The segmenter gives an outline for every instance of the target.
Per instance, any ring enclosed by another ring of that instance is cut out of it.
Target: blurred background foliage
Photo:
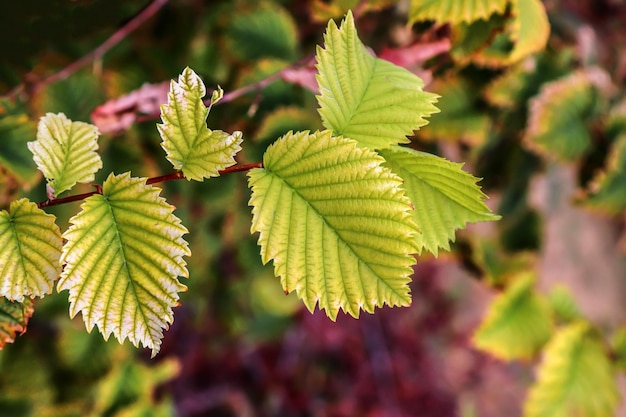
[[[155,125],[162,86],[190,65],[209,87],[221,85],[227,93],[257,83],[257,87],[211,109],[209,127],[245,133],[239,163],[259,162],[266,147],[287,130],[321,129],[310,81],[314,70],[307,66],[330,18],[341,18],[348,8],[355,8],[360,37],[374,52],[412,70],[425,80],[427,90],[440,94],[439,112],[413,138],[412,146],[465,164],[465,169],[478,176],[494,211],[504,217],[496,224],[480,224],[459,233],[451,251],[435,259],[424,255],[416,267],[411,308],[385,309],[357,320],[341,316],[335,324],[321,314],[308,314],[294,295],[284,296],[270,266],[262,266],[255,236],[250,236],[249,192],[244,174],[227,175],[200,183],[181,181],[164,184],[164,193],[189,231],[191,277],[157,359],[149,361],[147,353],[85,331],[81,319],[69,320],[66,294],[53,294],[36,302],[26,333],[0,351],[0,416],[491,416],[624,415],[624,377],[613,377],[626,361],[626,103],[623,89],[626,78],[626,3],[619,0],[498,1],[474,15],[469,8],[446,12],[428,7],[435,2],[376,0],[240,1],[28,0],[4,5],[0,18],[0,207],[22,196],[41,202],[47,195],[25,143],[34,139],[37,120],[47,112],[63,112],[73,120],[92,121],[106,132],[99,141],[104,164],[97,184],[111,171],[149,177],[169,173]],[[163,7],[104,55],[63,79],[48,84],[44,80],[92,51],[155,2]],[[541,408],[550,403],[547,392],[561,393],[550,379],[564,363],[598,385],[574,394],[555,412]],[[135,99],[102,122],[96,110],[131,93]],[[532,37],[543,30],[536,12],[546,7],[550,32],[546,47],[533,45]],[[63,231],[79,204],[75,203],[50,208]],[[20,315],[1,305],[10,338],[24,329],[8,320]],[[270,83],[262,81],[285,68],[295,71]],[[586,399],[596,386],[604,387],[602,397]],[[586,355],[581,363],[572,352],[576,349]],[[132,122],[117,126],[124,116]]]

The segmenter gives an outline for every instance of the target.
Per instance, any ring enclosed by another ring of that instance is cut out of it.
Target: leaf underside
[[[532,358],[548,340],[553,330],[553,320],[546,300],[534,291],[534,284],[536,280],[533,274],[519,275],[512,284],[492,303],[484,320],[473,336],[473,343],[479,348],[505,360]]]
[[[433,155],[403,147],[394,147],[380,152],[393,172],[403,179],[403,186],[414,207],[412,213],[414,220],[422,233],[417,237],[419,245],[437,256],[439,248],[450,250],[449,241],[455,240],[455,230],[466,226],[467,222],[490,221],[499,220],[499,216],[492,214],[483,201],[486,196],[475,183],[479,180],[462,170],[462,164],[454,163]]]
[[[10,203],[9,212],[0,210],[0,295],[12,300],[22,301],[27,297],[42,297],[52,291],[54,281],[58,278],[61,271],[59,260],[61,253],[62,242],[60,230],[55,223],[55,217],[38,208],[36,204],[24,199],[20,199]]]
[[[369,312],[384,304],[405,306],[410,303],[409,282],[415,260],[411,254],[416,252],[415,237],[417,230],[411,218],[409,201],[400,187],[402,181],[388,169],[382,166],[382,158],[370,150],[357,147],[356,141],[332,136],[330,130],[311,134],[307,132],[290,133],[281,138],[268,148],[264,156],[264,168],[254,169],[248,173],[252,196],[249,203],[253,208],[252,233],[259,232],[262,261],[266,263],[273,259],[276,273],[286,293],[295,290],[310,311],[318,304],[333,321],[341,309],[357,318],[361,310]]]
[[[202,99],[206,94],[206,87],[200,78],[194,71],[187,67],[178,78],[178,82],[171,80],[167,104],[161,105],[161,118],[163,123],[156,125],[162,140],[161,146],[166,151],[166,157],[176,170],[181,170],[187,179],[201,181],[205,178],[218,176],[221,170],[236,163],[234,155],[241,150],[242,135],[240,131],[229,134],[220,130],[212,130],[205,126],[209,111]]]
[[[99,134],[97,127],[88,123],[71,121],[62,113],[57,114],[47,113],[39,122],[36,141],[28,142],[28,146],[38,167],[47,179],[48,186],[56,197],[64,191],[71,189],[77,183],[87,183],[94,180],[94,175],[102,166],[102,161],[97,152],[98,146],[97,141]]]
[[[579,321],[567,326],[556,333],[544,351],[544,358],[539,370],[537,382],[532,387],[524,406],[524,417],[561,417],[578,416],[613,417],[619,398],[611,363],[600,340],[593,333],[591,327],[587,322]]]
[[[188,232],[173,213],[173,208],[159,195],[160,189],[144,183],[146,178],[131,178],[129,172],[118,176],[110,175],[103,185],[103,195],[96,194],[84,200],[79,213],[71,219],[71,226],[63,235],[67,242],[63,249],[62,260],[65,264],[58,286],[58,291],[69,290],[70,316],[74,317],[80,310],[88,331],[96,325],[106,340],[111,333],[121,342],[127,337],[136,346],[142,345],[151,349],[154,356],[159,349],[164,330],[173,320],[172,308],[178,304],[179,292],[187,290],[178,280],[178,276],[189,276],[183,256],[191,255],[186,242],[181,236]]]
[[[434,105],[438,96],[422,90],[423,81],[410,72],[387,61],[376,58],[369,53],[358,37],[352,15],[350,11],[339,29],[331,19],[324,37],[324,48],[318,47],[316,56],[317,78],[320,94],[316,97],[320,106],[319,112],[324,126],[335,134],[356,140],[360,145],[372,148],[386,148],[390,146],[410,142],[406,137],[427,123],[426,117],[439,111]]]

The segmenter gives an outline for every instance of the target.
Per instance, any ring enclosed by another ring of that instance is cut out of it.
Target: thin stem
[[[149,5],[126,24],[114,33],[98,47],[86,55],[73,62],[58,72],[47,77],[35,83],[31,88],[35,91],[47,85],[66,78],[81,68],[100,58],[116,45],[144,23],[166,4],[169,0],[153,0]],[[20,84],[12,89],[5,97],[11,97],[15,95],[25,88],[24,84]]]
[[[102,194],[102,187],[99,185],[94,185],[95,191],[54,199],[49,199],[37,204],[38,208],[42,209],[46,207],[54,206],[73,202],[80,201],[96,194]],[[256,162],[256,163],[237,165],[226,168],[217,172],[221,175],[230,174],[230,173],[246,171],[256,168],[262,168],[263,166],[262,162]],[[176,171],[172,173],[160,176],[149,178],[146,180],[146,184],[151,184],[181,179],[185,178],[184,174],[180,171]]]

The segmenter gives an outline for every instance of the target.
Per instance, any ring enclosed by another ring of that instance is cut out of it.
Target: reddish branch
[[[112,48],[140,26],[147,20],[156,14],[169,0],[153,0],[149,5],[126,24],[118,30],[94,50],[75,61],[56,73],[51,75],[32,86],[33,91],[39,89],[47,85],[66,78],[81,68],[100,58]],[[24,84],[20,84],[11,90],[7,95],[7,97],[15,96],[18,92],[24,89]]]
[[[98,185],[94,185],[95,191],[55,199],[51,199],[38,203],[37,206],[41,209],[47,207],[59,205],[83,200],[95,194],[102,194],[102,186]],[[254,168],[262,168],[263,166],[262,162],[256,162],[258,163],[245,164],[232,166],[217,172],[221,175],[237,172],[247,171]],[[146,184],[151,184],[170,181],[180,179],[184,179],[185,177],[181,170],[172,173],[156,177],[149,178],[146,180]]]

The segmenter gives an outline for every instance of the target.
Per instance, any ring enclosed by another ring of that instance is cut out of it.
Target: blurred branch
[[[34,92],[48,85],[66,78],[78,70],[94,61],[99,59],[122,40],[139,27],[147,20],[156,14],[169,0],[153,0],[147,7],[112,35],[99,46],[88,54],[73,62],[58,72],[32,84],[29,89]],[[23,83],[16,86],[3,97],[7,98],[11,98],[27,88],[27,84]]]

